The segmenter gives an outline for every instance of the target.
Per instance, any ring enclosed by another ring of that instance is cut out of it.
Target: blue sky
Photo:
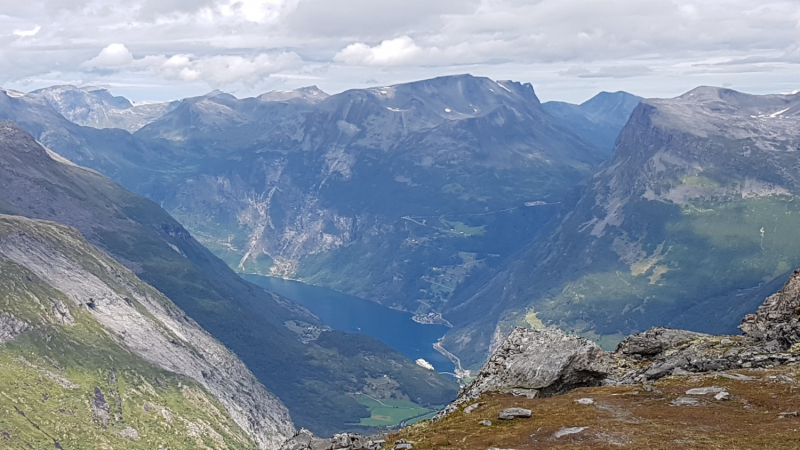
[[[465,73],[532,83],[543,100],[583,101],[601,90],[624,90],[647,97],[672,97],[699,85],[717,85],[754,93],[792,92],[800,88],[800,1],[715,0],[711,1],[654,0],[191,0],[72,1],[65,0],[0,1],[0,87],[27,91],[55,84],[96,85],[109,87],[113,92],[139,101],[176,99],[220,89],[243,98],[271,90],[316,85],[332,94],[350,88],[392,84],[448,74]]]

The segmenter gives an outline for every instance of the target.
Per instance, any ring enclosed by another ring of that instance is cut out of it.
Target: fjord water
[[[332,328],[346,332],[366,334],[382,341],[412,360],[422,358],[431,363],[438,372],[453,372],[454,364],[433,348],[433,344],[447,332],[448,328],[442,325],[430,325],[418,323],[412,320],[412,314],[391,309],[374,302],[346,294],[327,288],[279,278],[244,274],[242,278],[296,302],[307,308]]]

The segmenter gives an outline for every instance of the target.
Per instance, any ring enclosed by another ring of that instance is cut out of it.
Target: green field
[[[396,426],[406,419],[414,418],[411,423],[431,417],[439,410],[426,408],[412,402],[399,400],[389,399],[377,400],[362,394],[356,396],[356,400],[361,404],[369,408],[371,415],[370,417],[361,419],[360,425],[379,427],[387,427]]]

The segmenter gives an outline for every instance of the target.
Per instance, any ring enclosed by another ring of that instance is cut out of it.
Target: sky
[[[25,92],[52,85],[102,86],[136,101],[169,100],[204,94],[216,88],[240,97],[313,85],[333,94],[348,89],[387,85],[460,73],[532,83],[540,99],[579,103],[602,91],[623,90],[646,97],[673,97],[700,85],[715,85],[752,93],[786,93],[800,89],[800,1],[738,0],[223,0],[25,0],[0,0],[0,86]]]

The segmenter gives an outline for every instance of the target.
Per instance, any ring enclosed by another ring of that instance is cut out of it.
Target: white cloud
[[[271,75],[287,69],[299,67],[303,63],[297,54],[288,52],[273,54],[262,53],[251,57],[228,55],[198,56],[189,54],[163,55],[149,55],[135,60],[129,50],[120,44],[113,44],[105,49],[96,57],[82,64],[87,67],[115,70],[119,72],[148,72],[168,80],[195,81],[203,81],[214,87],[223,87],[227,85],[238,83],[250,86],[255,86]]]
[[[133,55],[124,44],[115,43],[107,46],[95,57],[83,63],[81,66],[88,69],[117,69],[131,64],[134,60]]]
[[[300,0],[228,0],[217,5],[215,9],[224,17],[229,18],[238,18],[250,22],[264,24],[275,23],[282,17],[296,8]]]
[[[403,36],[398,38],[390,40],[385,40],[378,45],[371,47],[363,43],[359,43],[351,44],[335,55],[334,60],[340,62],[351,65],[376,66],[390,66],[412,64],[419,61],[423,55],[424,51],[421,47],[417,46],[411,38],[407,36]]]
[[[711,84],[718,78],[699,76],[705,71],[711,75],[724,69],[709,61],[730,61],[742,75],[749,70],[797,77],[797,64],[800,60],[800,3],[796,0],[557,0],[259,0],[142,0],[118,1],[31,0],[4,5],[0,23],[0,47],[0,84],[24,86],[25,80],[57,79],[111,82],[120,78],[146,86],[157,84],[240,89],[244,86],[269,87],[284,81],[286,89],[302,83],[302,78],[277,78],[272,74],[324,77],[330,91],[362,85],[363,80],[408,81],[422,77],[467,71],[535,82],[544,77],[587,89],[624,78],[626,83],[638,86],[664,86],[682,77],[690,84]],[[719,83],[759,78],[733,74]],[[568,71],[572,67],[583,68],[582,73]],[[765,91],[770,82],[761,75]]]
[[[34,36],[41,30],[41,26],[37,26],[30,30],[17,30],[12,33],[16,36],[23,37],[30,37]]]

